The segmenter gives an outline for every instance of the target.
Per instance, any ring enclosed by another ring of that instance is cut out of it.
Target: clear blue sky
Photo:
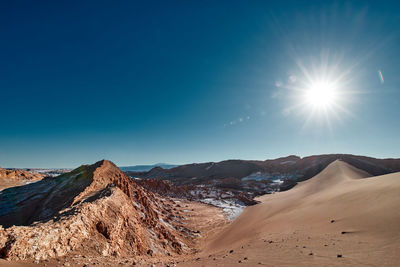
[[[234,158],[249,159],[265,159],[294,154],[302,156],[324,153],[349,153],[383,157],[400,157],[400,6],[396,1],[157,1],[62,1],[1,1],[0,6],[0,167],[72,167],[106,158],[120,165],[148,164],[157,162],[180,163],[215,161]],[[340,77],[340,98],[327,116],[310,116],[310,107],[299,107],[305,74],[310,73],[311,79],[316,79],[327,69],[331,80]]]

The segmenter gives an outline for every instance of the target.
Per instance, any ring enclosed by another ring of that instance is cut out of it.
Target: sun
[[[306,65],[304,60],[296,59],[296,66],[287,75],[287,82],[276,81],[275,86],[279,89],[276,97],[280,97],[285,99],[283,112],[281,113],[285,116],[293,116],[303,123],[303,129],[309,127],[318,127],[331,130],[336,125],[350,118],[356,118],[350,108],[357,99],[356,96],[360,94],[358,74],[353,70],[354,66],[342,63],[340,57],[331,58],[328,54],[322,54],[320,59],[307,58]]]
[[[334,82],[324,81],[317,81],[311,83],[305,91],[305,100],[307,104],[313,108],[318,109],[323,109],[330,108],[337,100],[337,87]]]

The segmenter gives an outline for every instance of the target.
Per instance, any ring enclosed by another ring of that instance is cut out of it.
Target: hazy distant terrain
[[[142,165],[128,166],[124,166],[120,167],[121,170],[126,172],[128,171],[139,172],[148,171],[156,167],[160,167],[164,169],[170,169],[178,166],[180,165],[176,165],[161,163],[156,163],[158,164],[148,165]]]

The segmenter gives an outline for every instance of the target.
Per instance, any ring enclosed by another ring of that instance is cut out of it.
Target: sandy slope
[[[5,267],[35,267],[39,266],[37,264],[29,263],[23,263],[11,262],[1,259],[0,260],[0,266]]]
[[[335,161],[318,175],[288,191],[260,197],[261,204],[246,208],[242,215],[213,239],[206,241],[205,249],[199,259],[192,261],[192,265],[219,266],[230,266],[235,265],[252,266],[256,265],[279,266],[300,265],[307,266],[312,265],[327,266],[338,265],[391,266],[400,264],[400,173],[386,175],[367,178],[368,174],[341,161]]]
[[[288,191],[260,197],[260,204],[246,208],[240,217],[232,223],[226,225],[222,219],[205,206],[195,208],[193,215],[187,214],[191,225],[200,230],[203,240],[196,246],[200,250],[199,254],[176,257],[167,261],[152,258],[139,262],[138,266],[148,266],[152,264],[165,267],[167,262],[173,262],[180,266],[379,266],[400,266],[400,173],[372,177],[368,174],[341,161],[335,161],[317,176],[300,184]],[[96,266],[106,265],[105,261],[99,261]],[[7,261],[6,266],[20,266]],[[128,264],[124,263],[120,266],[131,266],[130,260]],[[51,266],[56,262],[49,262],[47,266]],[[111,260],[106,266],[113,266]],[[0,265],[6,263],[0,260]],[[121,261],[116,257],[115,262]]]

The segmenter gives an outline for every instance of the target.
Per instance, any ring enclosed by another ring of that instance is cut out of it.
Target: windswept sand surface
[[[188,225],[200,231],[198,241],[195,246],[198,253],[175,257],[155,258],[124,259],[108,257],[95,259],[86,266],[131,266],[134,260],[138,266],[168,266],[228,266],[400,266],[400,173],[372,177],[367,173],[340,161],[335,161],[315,177],[299,184],[289,191],[259,197],[260,204],[246,208],[236,220],[230,223],[225,220],[221,210],[202,204],[185,201],[181,202],[179,210],[186,215]],[[46,266],[62,266],[65,259],[48,261]],[[33,266],[7,262],[0,261],[0,266]],[[72,266],[82,266],[68,259]]]
[[[288,191],[260,197],[261,204],[246,208],[239,218],[223,230],[213,239],[205,240],[204,249],[199,257],[189,262],[182,263],[178,266],[319,266],[334,266],[338,265],[355,266],[395,266],[400,264],[400,173],[371,177],[366,173],[340,161],[336,161],[331,164],[320,174]]]

